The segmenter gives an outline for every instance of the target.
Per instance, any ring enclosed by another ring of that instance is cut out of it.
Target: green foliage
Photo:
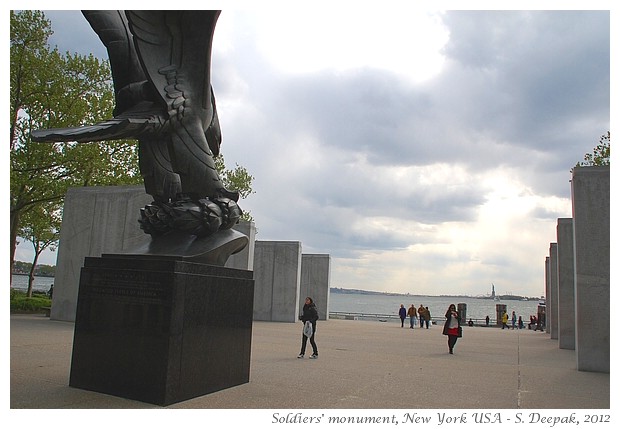
[[[584,160],[576,165],[578,166],[601,166],[610,165],[610,130],[606,134],[602,135],[599,141],[599,144],[594,148],[592,153],[588,153],[584,156]]]
[[[50,307],[52,302],[50,298],[43,294],[33,294],[33,296],[29,298],[25,292],[15,290],[11,288],[10,297],[10,309],[11,313],[16,312],[23,312],[27,313],[36,312],[43,312],[42,307]]]
[[[43,223],[34,224],[44,217],[49,225],[45,234],[59,232],[54,226],[68,187],[84,186],[134,184],[141,183],[138,165],[138,150],[136,141],[114,141],[102,143],[36,143],[31,140],[31,132],[36,129],[78,126],[97,122],[110,117],[114,106],[114,96],[109,64],[91,55],[85,56],[70,53],[62,54],[48,45],[48,38],[52,33],[51,24],[40,11],[11,11],[10,72],[10,219],[11,263],[13,263],[17,236],[25,231],[36,232],[32,237],[41,237]]]
[[[246,168],[242,167],[237,164],[235,168],[231,170],[226,168],[224,158],[221,154],[215,160],[216,168],[224,185],[228,189],[237,191],[240,195],[240,199],[246,198],[255,192],[252,188],[252,184],[254,177],[248,172]],[[247,221],[252,221],[254,220],[250,212],[244,210],[241,219]]]
[[[34,275],[36,276],[55,277],[55,266],[43,264],[37,264],[34,271]],[[31,270],[32,266],[32,262],[15,261],[13,265],[13,273],[22,274],[28,274]]]

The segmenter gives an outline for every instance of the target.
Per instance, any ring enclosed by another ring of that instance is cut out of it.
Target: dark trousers
[[[312,347],[314,355],[318,355],[318,351],[317,346],[315,340],[315,335],[316,327],[314,327],[312,336],[308,339],[310,339],[310,343]],[[305,352],[307,344],[308,337],[302,334],[302,341],[301,350],[300,354],[305,354]]]
[[[448,335],[448,346],[450,351],[452,351],[458,339],[458,336],[452,335]]]

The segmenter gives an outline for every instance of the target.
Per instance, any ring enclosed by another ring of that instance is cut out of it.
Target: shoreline
[[[494,300],[494,298],[490,296],[453,295],[448,294],[442,295],[405,294],[390,292],[367,291],[354,289],[348,289],[336,288],[330,287],[330,294],[347,295],[358,295],[377,296],[421,298],[425,297],[440,298],[471,299]],[[541,299],[540,297],[532,297],[508,294],[504,295],[495,295],[498,300],[514,301],[512,300],[523,301],[537,301]]]

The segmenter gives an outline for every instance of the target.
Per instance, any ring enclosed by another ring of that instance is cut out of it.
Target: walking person
[[[539,326],[541,331],[544,331],[546,327],[546,314],[544,309],[543,309],[540,314],[538,321],[538,326]]]
[[[536,321],[536,316],[532,315],[530,315],[530,323],[528,325],[528,329],[532,330],[532,326],[535,326],[537,322]]]
[[[299,353],[298,358],[303,358],[305,354],[306,346],[309,337],[313,352],[309,359],[314,359],[318,358],[318,349],[315,341],[316,327],[316,323],[318,319],[318,312],[314,303],[311,297],[306,297],[302,312],[300,319],[303,323],[310,322],[312,329],[312,333],[310,337],[306,336],[305,329],[302,335],[302,341],[300,355]]]
[[[399,311],[399,315],[401,322],[401,328],[404,327],[404,321],[407,315],[407,310],[405,309],[403,304],[401,304],[400,307]]]
[[[501,322],[502,320],[502,329],[503,329],[507,328],[508,316],[507,312],[504,311],[502,315]]]
[[[429,327],[429,323],[431,323],[431,315],[430,311],[428,307],[425,307],[425,321],[426,329],[430,328]]]
[[[414,304],[411,304],[410,308],[408,310],[407,315],[410,319],[410,329],[414,329],[414,326],[416,322],[417,316],[416,308],[415,308]]]
[[[458,338],[461,336],[461,319],[459,313],[458,313],[454,304],[450,304],[450,305],[445,315],[446,319],[443,330],[443,334],[448,336],[448,343],[449,353],[453,355],[453,350]]]
[[[511,321],[512,327],[513,331],[514,330],[516,326],[517,318],[515,311],[512,311]]]
[[[425,309],[423,305],[421,304],[418,309],[418,314],[420,326],[421,329],[422,327],[423,329],[424,325]]]

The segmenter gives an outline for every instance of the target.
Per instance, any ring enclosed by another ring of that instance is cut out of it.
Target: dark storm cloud
[[[429,163],[447,160],[441,143],[435,140],[436,124],[431,122],[436,117],[428,115],[438,107],[429,94],[412,86],[396,75],[386,71],[369,68],[348,73],[327,73],[289,80],[276,102],[280,105],[285,97],[290,104],[287,112],[295,126],[307,129],[328,146],[356,154],[364,153],[372,163],[378,165],[425,165]]]
[[[468,120],[475,128],[484,128],[500,141],[506,141],[513,147],[524,147],[553,153],[557,161],[551,168],[564,168],[573,164],[577,155],[580,160],[583,150],[609,127],[610,73],[609,11],[551,11],[515,12],[461,11],[446,13],[445,20],[452,34],[444,52],[453,61],[454,77],[465,76],[470,78],[453,80],[470,82],[472,94],[468,99],[474,100],[473,93],[480,101],[468,116]],[[476,73],[480,79],[471,79]]]

